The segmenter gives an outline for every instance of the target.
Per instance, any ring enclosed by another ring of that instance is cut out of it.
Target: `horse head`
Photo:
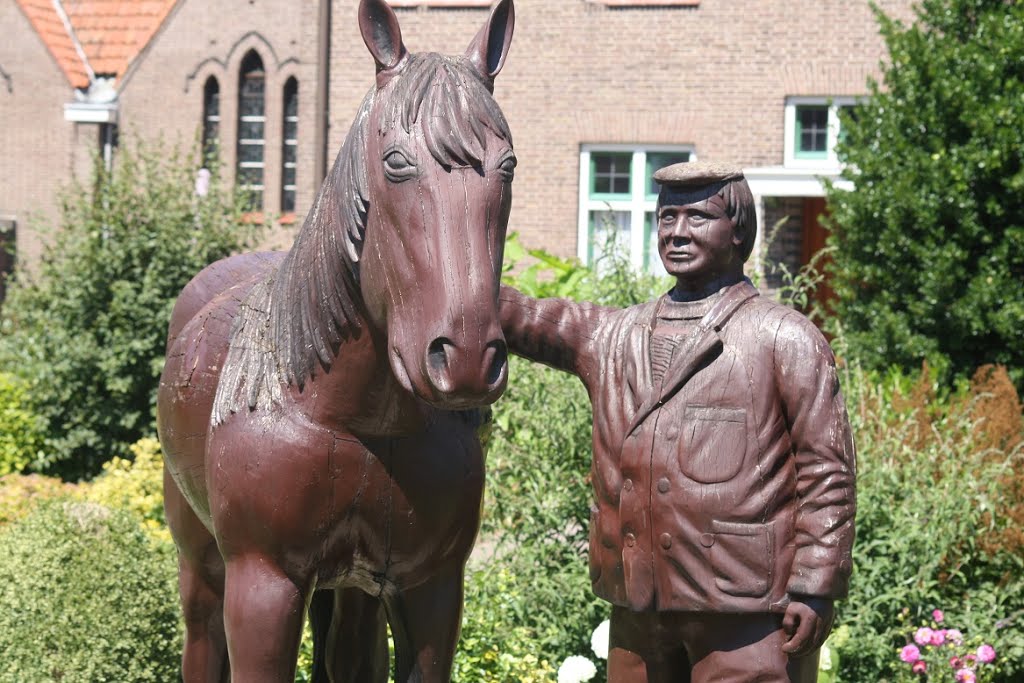
[[[514,24],[513,0],[498,0],[487,21],[462,57],[407,53],[396,15],[384,0],[361,0],[359,22],[362,36],[377,65],[377,85],[361,113],[368,118],[364,144],[366,202],[359,277],[365,309],[373,326],[386,332],[389,365],[402,387],[437,407],[455,409],[494,402],[504,389],[507,378],[507,352],[498,317],[497,296],[516,160],[507,123],[492,96],[493,80],[505,62]]]

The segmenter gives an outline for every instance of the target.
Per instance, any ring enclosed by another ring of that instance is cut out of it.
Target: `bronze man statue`
[[[535,300],[507,287],[501,292],[501,324],[512,351],[579,376],[593,402],[592,510],[589,551],[594,593],[612,603],[609,681],[615,683],[732,681],[814,681],[818,649],[831,629],[834,600],[845,596],[850,575],[855,513],[855,456],[848,419],[830,346],[815,326],[802,314],[761,296],[742,272],[754,245],[756,221],[752,195],[740,170],[706,163],[682,163],[659,170],[654,177],[662,186],[657,208],[659,253],[676,286],[656,301],[619,310],[555,299]]]

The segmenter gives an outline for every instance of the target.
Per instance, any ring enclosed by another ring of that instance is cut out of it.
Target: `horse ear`
[[[468,48],[465,56],[485,78],[493,79],[501,70],[508,53],[514,29],[515,13],[513,0],[498,0],[492,8],[487,22],[481,29]]]
[[[397,16],[385,0],[361,0],[358,15],[358,21],[362,37],[369,51],[375,60],[378,72],[395,69],[402,61],[406,53]]]

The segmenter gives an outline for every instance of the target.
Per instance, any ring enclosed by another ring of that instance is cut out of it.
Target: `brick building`
[[[817,218],[823,209],[821,177],[836,176],[837,111],[866,93],[866,78],[876,74],[885,51],[867,0],[516,0],[516,39],[495,90],[513,131],[519,161],[510,226],[530,245],[591,260],[595,238],[615,234],[638,268],[657,268],[650,230],[653,201],[650,173],[661,164],[696,158],[734,163],[744,167],[758,201],[762,234],[786,217],[770,247],[771,257],[796,267],[824,242]],[[53,220],[57,187],[86,169],[89,155],[98,151],[116,159],[115,133],[216,145],[226,169],[270,216],[301,218],[342,142],[362,97],[373,82],[373,64],[357,33],[357,0],[120,0],[0,0],[0,23],[8,39],[0,43],[0,226],[15,226],[20,256],[30,263],[38,255],[39,238],[25,220],[30,213]],[[487,16],[486,0],[393,0],[410,51],[461,52]],[[879,0],[882,11],[909,19],[911,0]]]

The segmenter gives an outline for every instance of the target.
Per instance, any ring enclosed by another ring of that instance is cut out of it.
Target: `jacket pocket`
[[[708,484],[725,482],[735,477],[742,467],[747,448],[746,412],[742,409],[708,406],[686,406],[683,416],[678,455],[681,470],[686,476],[698,482]]]
[[[774,522],[762,524],[735,523],[712,520],[711,525],[713,540],[710,550],[710,561],[717,588],[726,594],[739,597],[763,597],[772,585],[774,562]]]

